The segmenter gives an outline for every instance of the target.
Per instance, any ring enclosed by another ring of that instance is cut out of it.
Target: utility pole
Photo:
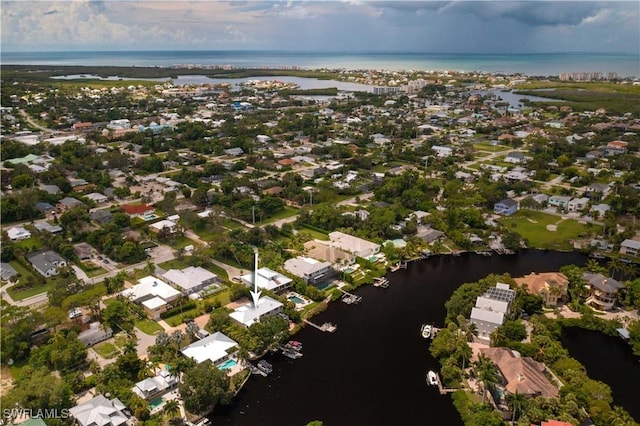
[[[255,225],[255,206],[252,206],[252,224]]]

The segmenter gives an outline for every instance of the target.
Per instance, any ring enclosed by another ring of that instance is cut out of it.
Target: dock
[[[362,297],[348,292],[344,290],[339,288],[339,289],[343,294],[342,298],[340,299],[345,303],[350,304],[354,304],[358,303],[362,301]]]
[[[404,262],[400,262],[395,265],[393,265],[390,267],[390,271],[393,272],[394,272],[400,269],[407,269],[407,263],[406,261]]]
[[[305,323],[323,332],[334,332],[337,330],[337,326],[334,324],[327,322],[320,326],[310,321],[305,319],[304,322]]]
[[[386,278],[382,277],[374,279],[373,285],[376,287],[380,287],[385,288],[389,287],[389,280]]]
[[[449,393],[452,393],[458,390],[460,389],[452,388],[444,388],[442,384],[442,382],[440,378],[439,373],[436,373],[438,389],[441,395],[445,395]]]

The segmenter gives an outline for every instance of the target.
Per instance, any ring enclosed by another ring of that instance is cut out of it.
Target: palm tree
[[[523,394],[519,394],[516,390],[516,394],[507,394],[507,401],[509,405],[512,409],[512,421],[511,419],[512,425],[515,421],[518,410],[522,412],[526,403],[526,396]]]
[[[486,401],[486,393],[488,388],[493,386],[499,382],[497,366],[496,368],[495,364],[488,357],[483,354],[480,354],[477,361],[475,361],[474,366],[475,375],[477,379],[483,382],[483,405]]]
[[[624,268],[624,266],[622,262],[618,258],[614,258],[607,264],[608,268],[611,272],[611,278],[615,279],[615,273],[617,272],[621,272]]]
[[[169,417],[170,422],[177,417],[180,413],[180,406],[178,401],[176,400],[170,400],[166,402],[165,403],[163,407],[163,414]]]

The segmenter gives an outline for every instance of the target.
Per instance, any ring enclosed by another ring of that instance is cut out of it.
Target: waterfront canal
[[[570,355],[584,365],[590,378],[607,383],[611,387],[614,404],[622,406],[636,421],[640,423],[640,395],[637,390],[640,382],[640,364],[638,357],[634,356],[630,345],[618,337],[609,336],[599,332],[577,328],[568,328],[563,330],[562,339],[563,346],[568,349]]]
[[[419,336],[421,323],[431,323],[439,327],[443,325],[446,312],[444,305],[454,290],[463,283],[476,281],[492,273],[520,276],[532,272],[556,271],[566,264],[585,265],[586,256],[575,253],[528,251],[516,255],[487,257],[465,253],[459,257],[441,256],[411,263],[408,268],[389,274],[390,287],[385,289],[368,286],[356,290],[363,300],[356,306],[334,301],[326,311],[311,319],[316,323],[331,322],[338,325],[336,333],[323,333],[308,326],[295,337],[304,344],[304,356],[297,360],[275,356],[269,359],[275,370],[269,377],[253,376],[231,406],[217,408],[212,420],[214,424],[265,426],[303,426],[313,420],[321,420],[326,425],[338,426],[418,424],[425,425],[463,425],[449,395],[441,396],[436,388],[426,385],[426,371],[438,369],[437,361],[428,353],[428,343]]]

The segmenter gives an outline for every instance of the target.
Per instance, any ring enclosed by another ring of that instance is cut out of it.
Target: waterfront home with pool
[[[230,359],[230,355],[238,348],[238,343],[221,332],[216,332],[179,350],[185,357],[190,358],[199,363],[209,360],[219,368]]]
[[[287,260],[284,264],[284,268],[290,273],[303,279],[307,284],[314,285],[325,282],[333,277],[336,273],[330,262],[316,260],[308,257],[299,256],[295,258]]]
[[[154,398],[162,395],[177,386],[178,382],[178,377],[171,375],[170,370],[162,369],[156,376],[143,379],[135,384],[132,390],[135,394],[148,401]]]
[[[292,279],[281,274],[266,267],[255,270],[255,277],[257,288],[268,290],[279,293],[291,287]],[[253,288],[254,284],[254,271],[240,277],[242,282],[247,286]]]
[[[278,314],[283,311],[284,305],[280,302],[267,296],[260,297],[256,306],[251,302],[237,308],[229,315],[231,319],[241,325],[248,327],[255,323],[260,321],[261,318]]]

